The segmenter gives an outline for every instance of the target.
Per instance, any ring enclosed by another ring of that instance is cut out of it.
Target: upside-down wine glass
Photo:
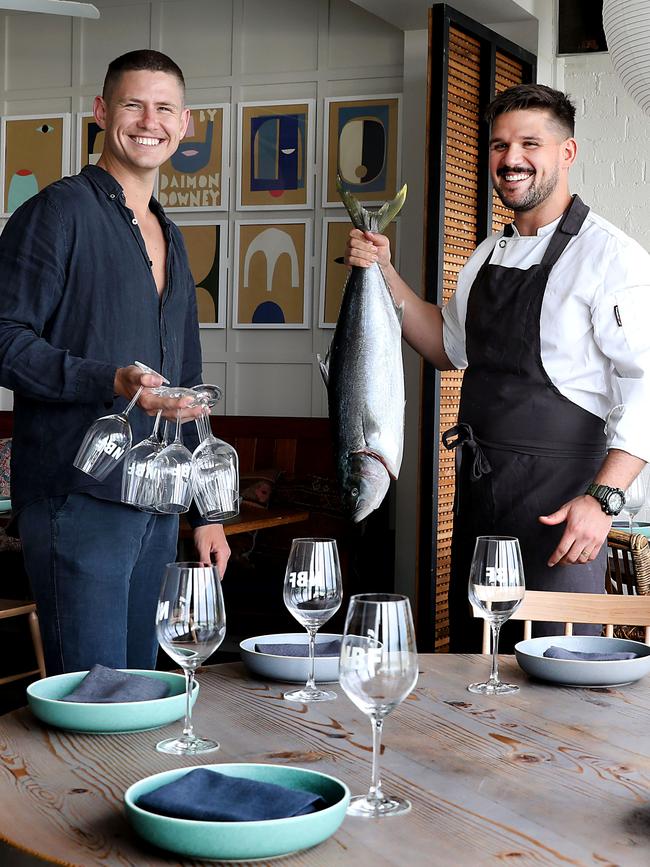
[[[157,490],[156,511],[166,514],[181,514],[188,511],[192,500],[193,492],[193,474],[192,453],[183,445],[181,433],[181,425],[182,409],[178,409],[174,441],[159,451],[153,460],[151,470],[152,476],[156,481]]]
[[[186,680],[186,706],[184,727],[181,736],[160,741],[156,747],[157,751],[181,755],[191,755],[213,751],[219,748],[218,742],[194,735],[191,717],[191,697],[197,667],[219,647],[225,635],[226,627],[226,618],[219,573],[216,566],[209,566],[196,562],[180,562],[167,565],[159,598],[156,621],[156,631],[159,644],[168,655],[183,668]]]
[[[379,771],[379,761],[383,723],[387,715],[408,696],[414,687],[418,676],[418,659],[410,604],[407,597],[393,594],[362,594],[353,596],[349,603],[341,649],[339,677],[341,687],[356,706],[371,718],[373,741],[372,776],[368,794],[352,797],[347,811],[349,815],[371,818],[403,814],[411,809],[409,800],[387,795],[383,791]]]
[[[239,468],[237,452],[231,445],[212,435],[207,408],[205,413],[195,419],[200,441],[193,454],[194,476],[194,493],[195,501],[201,515],[211,521],[222,521],[235,516],[239,513]]]
[[[318,629],[335,614],[342,602],[342,580],[337,547],[335,539],[319,538],[299,538],[293,540],[286,569],[284,588],[284,601],[288,610],[307,630],[309,637],[309,675],[305,686],[284,693],[284,698],[291,701],[307,702],[333,700],[337,697],[335,692],[318,688],[315,683],[315,639]]]
[[[130,449],[125,458],[123,466],[121,502],[135,506],[141,510],[155,512],[156,490],[155,476],[153,472],[154,460],[163,447],[159,436],[159,432],[162,410],[158,410],[152,430],[149,436]]]
[[[498,643],[501,626],[516,610],[523,600],[525,592],[524,572],[519,542],[516,537],[494,536],[478,536],[476,542],[470,572],[468,592],[470,602],[490,624],[492,639],[492,663],[490,676],[486,682],[472,683],[467,687],[470,692],[489,695],[515,693],[519,691],[519,686],[500,681],[498,669]]]
[[[141,385],[131,400],[123,411],[98,418],[91,425],[85,435],[73,462],[74,467],[102,482],[118,464],[131,446],[132,440],[132,433],[128,415],[137,402],[143,389]]]

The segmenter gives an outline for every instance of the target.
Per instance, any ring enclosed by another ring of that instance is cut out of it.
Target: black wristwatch
[[[625,495],[623,490],[605,485],[592,483],[588,487],[585,493],[595,498],[599,502],[604,513],[611,516],[617,516],[621,511],[625,504]]]

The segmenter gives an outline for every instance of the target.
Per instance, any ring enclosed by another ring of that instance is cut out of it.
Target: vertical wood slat
[[[510,87],[523,82],[523,68],[520,62],[497,50],[495,68],[495,95]],[[512,210],[503,205],[497,194],[493,191],[492,207],[493,211],[492,231],[497,232],[502,230],[504,226],[512,222],[514,215]]]

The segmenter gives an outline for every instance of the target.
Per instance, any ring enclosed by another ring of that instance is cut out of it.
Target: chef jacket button
[[[499,242],[499,246],[503,249],[506,245],[506,241],[503,239],[502,238]]]

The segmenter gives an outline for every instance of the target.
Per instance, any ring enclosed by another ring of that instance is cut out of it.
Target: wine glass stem
[[[317,629],[308,628],[309,640],[309,674],[306,686],[307,689],[316,689],[315,680],[315,640]]]
[[[501,623],[498,621],[492,620],[490,624],[491,625],[492,641],[492,664],[489,682],[493,684],[499,684],[498,665],[498,646]]]
[[[123,413],[126,417],[133,407],[137,402],[142,392],[144,387],[140,386],[131,400],[125,409]]]
[[[372,764],[371,783],[366,800],[373,802],[382,801],[384,797],[381,786],[381,780],[379,776],[379,759],[381,751],[381,741],[384,719],[371,714],[370,716],[372,729],[373,749]]]
[[[188,738],[193,738],[194,736],[192,721],[191,716],[192,711],[191,704],[191,699],[195,676],[194,669],[185,669],[184,671],[186,683],[186,696],[185,717],[183,733],[183,737]]]

